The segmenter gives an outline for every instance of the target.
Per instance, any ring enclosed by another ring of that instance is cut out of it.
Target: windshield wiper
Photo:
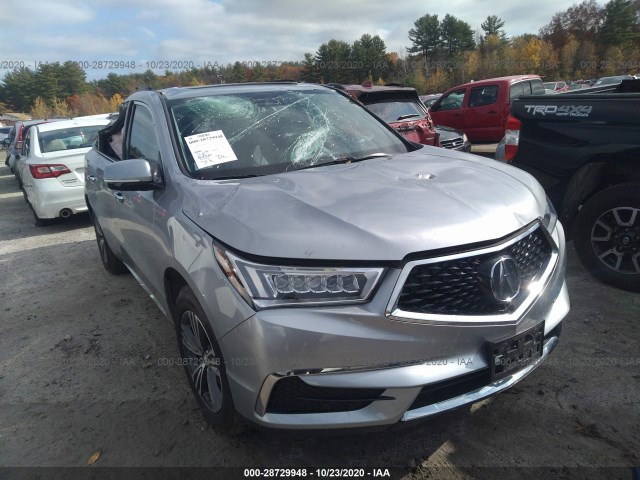
[[[329,161],[303,166],[296,169],[293,171],[331,165],[349,163],[353,163],[373,158],[388,157],[392,156],[390,154],[382,153],[373,153],[361,157],[347,156],[336,158]]]
[[[234,179],[251,178],[261,176],[263,175],[249,174],[245,174],[247,175],[233,175],[218,177],[212,178],[207,180],[227,180]]]
[[[422,115],[418,114],[406,114],[398,117],[396,121],[398,121],[410,118],[419,117]]]

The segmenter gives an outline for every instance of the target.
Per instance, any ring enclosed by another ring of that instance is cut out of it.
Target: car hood
[[[529,175],[513,167],[491,160],[432,147],[424,147],[417,151],[388,158],[379,158],[351,164],[342,164],[232,181],[196,181],[185,189],[183,211],[190,219],[215,238],[238,251],[257,256],[292,259],[354,261],[397,261],[412,253],[452,247],[500,238],[517,230],[543,215],[546,204],[543,188]]]
[[[435,125],[435,131],[440,134],[440,139],[445,140],[456,139],[462,137],[463,133],[462,131],[447,126]]]

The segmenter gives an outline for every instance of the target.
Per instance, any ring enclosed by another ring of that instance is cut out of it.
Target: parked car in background
[[[519,75],[514,76],[495,78],[468,83],[448,90],[430,107],[429,111],[434,122],[438,125],[443,125],[463,131],[472,143],[479,143],[498,142],[504,136],[511,103],[512,99],[531,94],[544,94],[544,87],[541,78],[536,75]]]
[[[318,429],[382,426],[423,418],[479,400],[512,386],[537,367],[558,343],[562,321],[570,306],[565,280],[566,256],[563,230],[541,186],[531,176],[504,163],[412,143],[340,89],[318,85],[281,82],[137,91],[126,100],[126,112],[100,133],[96,147],[86,155],[86,196],[103,266],[114,274],[129,269],[173,324],[187,378],[206,419],[219,428],[233,431],[238,414],[252,422],[271,428]],[[112,145],[123,133],[123,161],[114,154]]]
[[[22,149],[24,129],[32,125],[35,125],[46,122],[46,120],[32,120],[28,121],[17,121],[9,133],[8,139],[5,139],[4,142],[7,147],[7,154],[5,164],[9,167],[14,174],[15,172],[16,153],[19,153]]]
[[[583,264],[600,280],[625,289],[640,291],[640,80],[627,80],[608,89],[598,87],[561,94],[553,97],[532,96],[514,100],[506,134],[496,152],[496,159],[506,161],[534,175],[542,184],[556,207]]]
[[[569,89],[569,85],[567,82],[563,81],[556,81],[552,82],[544,82],[544,86],[545,90],[551,90],[555,92],[563,92],[568,90]]]
[[[568,91],[581,90],[583,89],[590,88],[591,85],[588,83],[573,83],[569,85]]]
[[[436,125],[435,130],[438,135],[440,146],[447,149],[451,149],[466,152],[471,152],[471,144],[465,134],[458,130],[448,127]]]
[[[371,111],[381,118],[408,140],[427,145],[439,145],[433,122],[428,111],[420,100],[415,89],[410,87],[392,86],[374,86],[369,83],[362,85],[343,85],[333,84],[334,87],[344,91],[367,107]]]
[[[433,94],[423,95],[419,97],[421,101],[422,101],[426,108],[429,108],[436,100],[442,96],[442,93],[437,93]]]
[[[52,218],[67,218],[74,214],[88,210],[84,198],[84,156],[90,150],[99,130],[109,123],[108,119],[78,119],[54,122],[35,125],[26,130],[20,155],[20,175],[26,200],[32,208],[36,225],[43,226]]]
[[[614,76],[602,77],[597,80],[592,86],[601,86],[621,83],[624,80],[631,80],[635,79],[632,75],[620,75],[618,76]]]
[[[8,138],[12,127],[0,127],[0,149],[6,149],[8,145],[4,142],[5,138]]]

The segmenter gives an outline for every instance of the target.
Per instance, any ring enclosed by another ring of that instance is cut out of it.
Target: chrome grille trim
[[[526,227],[518,234],[502,243],[488,247],[449,255],[412,261],[407,263],[403,268],[394,288],[386,309],[385,314],[389,319],[402,322],[447,325],[471,326],[476,325],[516,325],[545,289],[558,264],[558,247],[548,231],[539,220]],[[543,233],[551,248],[551,255],[545,269],[535,283],[535,288],[531,290],[529,294],[521,298],[514,311],[499,314],[477,315],[451,314],[421,313],[405,311],[398,307],[398,301],[404,285],[412,270],[416,266],[447,261],[501,251],[531,234],[538,229]]]

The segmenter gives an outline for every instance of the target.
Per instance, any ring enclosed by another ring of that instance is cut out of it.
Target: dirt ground
[[[172,324],[162,316],[131,275],[111,276],[102,269],[89,217],[81,216],[43,228],[34,227],[32,216],[7,166],[0,169],[0,467],[235,467],[329,468],[333,467],[390,468],[392,476],[411,478],[612,478],[632,479],[634,466],[640,466],[640,295],[609,288],[593,280],[578,262],[570,243],[568,280],[573,309],[565,320],[560,345],[547,362],[514,388],[480,403],[415,424],[387,431],[328,435],[269,432],[251,428],[233,438],[218,433],[205,424],[181,367],[165,365],[179,356]],[[0,468],[0,477],[38,474],[43,471]]]

